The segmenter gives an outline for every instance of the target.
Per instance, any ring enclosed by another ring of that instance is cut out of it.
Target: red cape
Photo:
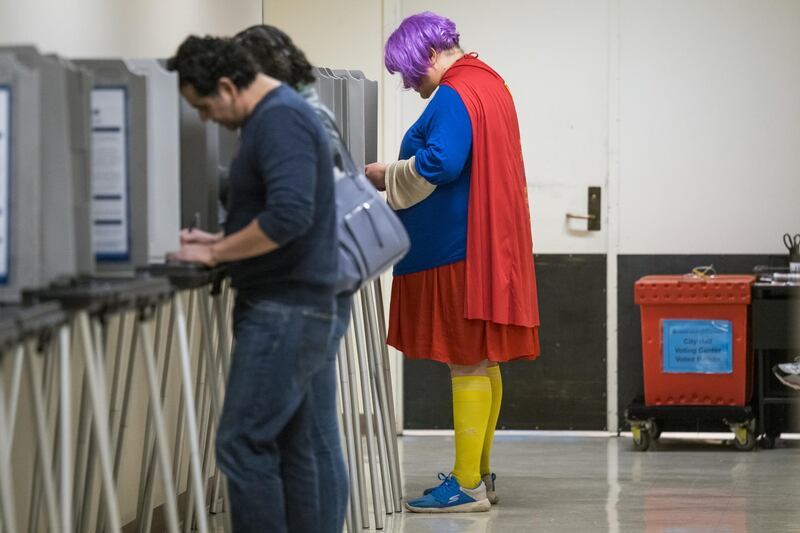
[[[473,129],[472,148],[472,166],[468,218],[466,262],[466,318],[529,327],[539,326],[539,315],[529,208],[518,121],[512,97],[503,79],[474,54],[467,54],[448,69],[440,83],[449,86],[459,94],[468,112]]]

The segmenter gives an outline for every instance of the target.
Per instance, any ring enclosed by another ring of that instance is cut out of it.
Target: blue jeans
[[[349,495],[349,475],[343,455],[340,436],[336,393],[337,385],[336,363],[337,355],[341,340],[348,329],[352,304],[352,295],[348,293],[337,296],[337,314],[332,341],[326,356],[323,369],[313,377],[311,392],[315,422],[312,439],[317,462],[319,481],[319,511],[323,517],[319,533],[342,533]]]
[[[234,333],[236,341],[217,440],[217,454],[219,466],[228,478],[234,532],[317,533],[323,520],[319,513],[317,468],[312,439],[315,423],[312,397],[309,392],[312,380],[324,366],[334,324],[334,302],[327,308],[293,305],[265,299],[252,299],[239,294],[234,311]]]

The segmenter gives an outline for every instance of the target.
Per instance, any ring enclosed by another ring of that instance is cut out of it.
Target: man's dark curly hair
[[[238,89],[244,89],[252,83],[260,69],[248,51],[231,39],[210,36],[200,37],[191,35],[180,45],[175,56],[167,60],[167,69],[178,73],[180,86],[191,85],[200,96],[209,96],[217,93],[219,80],[224,77],[230,78]]]
[[[310,64],[303,51],[297,48],[289,36],[281,30],[271,25],[255,25],[237,34],[233,41],[239,44],[251,54],[264,74],[289,84],[296,89],[314,82],[315,78]]]

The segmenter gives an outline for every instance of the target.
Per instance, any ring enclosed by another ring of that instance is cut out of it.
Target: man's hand
[[[180,241],[181,245],[194,244],[204,244],[208,245],[213,244],[221,240],[223,236],[222,232],[214,234],[197,229],[182,229],[180,233]]]
[[[184,244],[179,251],[168,254],[168,259],[193,263],[199,263],[211,267],[216,266],[218,262],[214,256],[211,245],[207,244]]]
[[[387,165],[377,162],[366,165],[365,170],[365,175],[373,185],[380,191],[385,191],[386,186],[385,181],[385,177]]]

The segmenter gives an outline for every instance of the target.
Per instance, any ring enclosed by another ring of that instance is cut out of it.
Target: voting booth
[[[147,260],[147,118],[147,85],[145,76],[133,73],[122,60],[82,60],[77,62],[90,69],[94,75],[94,83],[91,94],[92,122],[92,150],[91,173],[93,203],[92,208],[92,240],[99,272],[130,270],[133,264],[144,264]],[[136,217],[131,217],[132,206],[137,206]]]
[[[180,100],[180,174],[181,216],[180,223],[182,228],[196,227],[213,233],[219,231],[224,218],[224,197],[229,168],[238,146],[238,133],[227,129],[211,121],[202,122],[197,111],[184,100]]]
[[[378,85],[376,81],[368,80],[362,71],[337,69],[317,68],[315,72],[316,79],[315,86],[321,100],[334,114],[337,126],[356,165],[360,166],[377,161],[378,95]]]
[[[94,73],[94,84],[91,95],[92,115],[92,169],[93,215],[92,238],[99,272],[133,272],[135,267],[163,261],[166,253],[178,248],[180,191],[179,184],[179,97],[176,74],[168,72],[157,60],[132,60],[100,59],[77,61]]]
[[[365,120],[364,124],[365,154],[365,163],[368,164],[378,161],[378,83],[377,81],[367,79],[363,72],[359,71],[351,71],[356,78],[363,79],[364,83],[364,114]]]
[[[333,112],[337,127],[344,137],[345,122],[344,119],[346,112],[344,108],[344,92],[343,81],[333,74],[333,70],[323,67],[315,68],[316,84],[320,97],[324,104]]]
[[[345,105],[346,115],[343,120],[345,125],[343,133],[343,137],[354,162],[359,168],[365,165],[365,143],[364,132],[365,116],[364,83],[363,79],[359,79],[347,70],[333,70],[334,74],[345,83]]]
[[[156,60],[99,59],[70,61],[40,53],[33,47],[0,48],[0,305],[0,328],[0,386],[10,382],[8,410],[0,404],[0,527],[5,531],[91,531],[151,530],[162,507],[163,529],[209,531],[207,512],[220,513],[230,500],[213,454],[232,354],[231,321],[233,294],[223,270],[164,260],[165,253],[179,248],[179,228],[191,226],[218,232],[224,217],[224,183],[239,144],[238,133],[204,121],[180,97],[177,77]],[[354,296],[353,321],[338,355],[342,425],[351,483],[348,531],[384,526],[385,515],[401,511],[401,482],[380,283],[368,284]],[[358,71],[319,69],[317,85],[358,165],[377,159],[377,85]],[[148,407],[142,438],[134,441],[139,476],[126,472],[135,402],[144,393]],[[139,498],[132,523],[120,495],[120,487],[138,482]],[[29,383],[35,428],[14,423]],[[14,435],[32,431],[32,448],[18,444]],[[12,452],[33,457],[29,465],[9,460]],[[17,479],[26,479],[21,491]]]
[[[178,91],[178,79],[176,73],[167,71],[160,61],[153,59],[134,59],[126,61],[132,71],[145,76],[147,81],[147,223],[148,263],[162,262],[168,252],[177,250],[179,246],[180,213],[177,208],[180,204],[180,95]]]
[[[363,286],[353,297],[352,326],[346,335],[337,359],[340,380],[339,391],[342,404],[342,417],[340,421],[344,438],[343,445],[350,476],[350,505],[347,521],[348,532],[373,526],[382,530],[386,515],[401,511],[401,481],[388,351],[385,342],[386,321],[383,312],[383,299],[380,279]],[[317,68],[315,86],[320,99],[333,113],[338,130],[357,167],[377,160],[377,83],[367,79],[362,72],[339,69]]]
[[[13,53],[0,52],[0,301],[18,301],[22,288],[37,284],[41,278],[40,245],[41,208],[39,200],[41,167],[39,152],[41,119],[40,98],[40,73],[19,61]]]
[[[38,112],[40,140],[37,144],[40,160],[40,192],[39,196],[41,219],[40,257],[41,276],[34,286],[44,285],[57,278],[93,273],[94,262],[90,236],[90,217],[91,195],[89,169],[91,111],[89,106],[91,76],[89,72],[64,59],[51,55],[44,55],[32,46],[2,47],[3,52],[12,53],[19,62],[40,75]]]

